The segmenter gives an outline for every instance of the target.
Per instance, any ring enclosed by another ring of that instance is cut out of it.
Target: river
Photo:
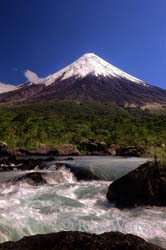
[[[45,177],[47,184],[40,186],[31,186],[25,181],[21,181],[16,184],[12,184],[12,179],[25,173],[20,171],[4,172],[0,173],[0,242],[11,240],[17,240],[26,235],[63,231],[74,230],[84,231],[98,234],[109,231],[120,231],[124,233],[131,233],[140,236],[149,241],[164,247],[166,246],[166,208],[162,207],[139,207],[132,209],[125,209],[121,210],[116,208],[106,200],[106,195],[108,187],[113,181],[139,166],[148,159],[142,158],[98,157],[74,157],[73,160],[66,160],[62,158],[55,158],[55,162],[48,163],[48,169],[44,170],[47,173]],[[55,166],[56,162],[69,164],[76,168],[88,168],[98,176],[101,180],[83,181],[78,181],[72,172],[68,169],[62,168],[55,171]]]

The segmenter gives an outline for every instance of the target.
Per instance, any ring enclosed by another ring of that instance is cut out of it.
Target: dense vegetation
[[[110,145],[113,144],[117,144],[122,146],[135,145],[139,145],[147,147],[163,147],[166,142],[166,114],[153,114],[134,108],[126,109],[115,106],[111,104],[87,103],[82,104],[78,103],[62,102],[48,102],[46,103],[31,104],[27,105],[2,107],[0,109],[0,140],[5,142],[12,148],[20,148],[35,149],[39,148],[41,144],[47,144],[51,146],[57,146],[68,143],[77,144],[89,138],[93,138],[105,142]]]

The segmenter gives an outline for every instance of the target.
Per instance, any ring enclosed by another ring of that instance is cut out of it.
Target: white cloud
[[[36,84],[41,83],[43,79],[44,78],[39,78],[37,74],[29,70],[26,70],[24,74],[26,78],[27,78],[29,82]]]
[[[0,82],[0,93],[3,93],[17,89],[17,86],[12,85]]]

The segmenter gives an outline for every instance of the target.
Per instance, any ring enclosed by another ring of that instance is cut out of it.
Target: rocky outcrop
[[[37,235],[28,237],[24,237],[23,239],[16,242],[7,242],[0,245],[0,250],[58,250],[162,250],[162,248],[149,243],[143,240],[142,238],[129,234],[124,235],[124,234],[118,232],[114,232],[106,233],[99,235],[90,234],[79,232],[58,232],[60,233],[55,233],[43,235]]]
[[[141,205],[164,206],[166,206],[166,165],[156,162],[147,162],[128,174],[117,180],[110,185],[107,194],[107,198],[110,202],[115,203],[117,207],[125,208],[126,207],[131,207]]]

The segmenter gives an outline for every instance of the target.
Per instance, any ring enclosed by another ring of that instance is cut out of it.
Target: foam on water
[[[165,216],[166,212],[166,208],[149,207],[141,207],[134,209],[130,209],[120,210],[116,208],[111,204],[106,201],[105,195],[110,182],[102,181],[80,182],[76,182],[71,173],[67,170],[63,169],[59,174],[61,182],[57,184],[57,177],[52,177],[49,172],[46,178],[49,184],[35,187],[27,185],[24,181],[22,184],[4,186],[6,185],[1,185],[0,190],[0,241],[17,240],[26,235],[41,233],[55,232],[65,230],[77,230],[95,233],[99,234],[108,231],[120,231],[126,233],[133,233],[164,247],[166,244],[166,220]]]
[[[46,176],[43,176],[46,181],[48,184],[65,183],[74,183],[76,181],[76,177],[74,175],[70,170],[65,168],[66,167],[60,167],[62,168],[55,170],[57,171],[48,171]]]

